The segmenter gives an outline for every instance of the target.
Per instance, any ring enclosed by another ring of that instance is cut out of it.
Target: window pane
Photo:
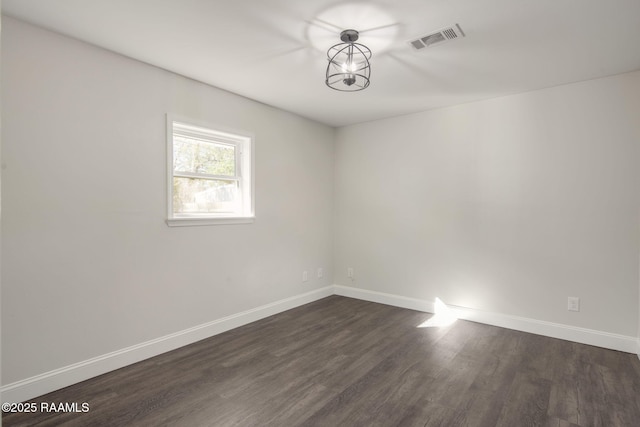
[[[231,145],[227,145],[201,141],[180,136],[174,135],[173,150],[174,171],[181,172],[201,173],[213,175],[232,176],[236,176],[235,165],[235,147]]]
[[[238,212],[240,201],[237,181],[223,180],[214,180],[174,177],[173,182],[173,210],[175,214],[204,213],[215,213]]]

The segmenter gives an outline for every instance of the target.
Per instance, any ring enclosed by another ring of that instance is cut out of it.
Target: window
[[[253,206],[252,151],[253,139],[251,135],[192,124],[167,116],[168,196],[168,226],[230,224],[253,222],[254,213]]]

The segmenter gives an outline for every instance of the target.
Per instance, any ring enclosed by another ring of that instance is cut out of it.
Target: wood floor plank
[[[580,427],[579,425],[575,424],[572,423],[565,420],[554,417],[548,417],[546,424],[544,424],[544,427]]]
[[[565,376],[555,381],[552,386],[549,401],[550,399],[548,414],[571,423],[579,424],[581,420],[581,407],[580,394],[578,384],[573,378]]]
[[[528,373],[518,372],[515,377],[511,387],[509,397],[499,418],[496,425],[505,427],[518,426],[526,427],[531,426],[541,426],[546,422],[548,417],[547,412],[551,385],[551,381],[544,378],[537,377]]]
[[[510,351],[512,338],[511,334],[499,335],[491,340],[492,346],[488,351],[483,364],[457,409],[459,413],[464,413],[464,425],[468,427],[490,427],[496,425],[503,409],[505,401],[509,398],[511,387],[520,366],[522,355]]]
[[[407,407],[405,413],[396,426],[427,427],[458,427],[464,425],[455,419],[459,416],[456,411],[450,408],[440,405],[435,402],[428,402],[423,404]]]
[[[538,426],[571,427],[580,426],[637,427],[640,419],[640,361],[633,355],[460,320],[447,327],[419,327],[432,315],[343,297],[333,296],[288,311],[40,397],[31,402],[89,402],[89,413],[3,413],[4,426],[272,426],[277,427],[300,426],[440,426],[453,427]]]

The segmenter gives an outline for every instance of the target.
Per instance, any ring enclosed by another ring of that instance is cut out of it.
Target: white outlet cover
[[[568,297],[568,310],[571,311],[576,311],[576,312],[580,311],[580,298],[578,297]]]

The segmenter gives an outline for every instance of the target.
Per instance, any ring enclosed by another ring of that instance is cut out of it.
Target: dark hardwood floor
[[[3,426],[415,426],[640,426],[640,360],[634,355],[460,320],[448,327],[417,328],[432,315],[353,299],[332,296],[49,394],[29,402],[89,402],[88,413],[66,413],[4,414]]]

